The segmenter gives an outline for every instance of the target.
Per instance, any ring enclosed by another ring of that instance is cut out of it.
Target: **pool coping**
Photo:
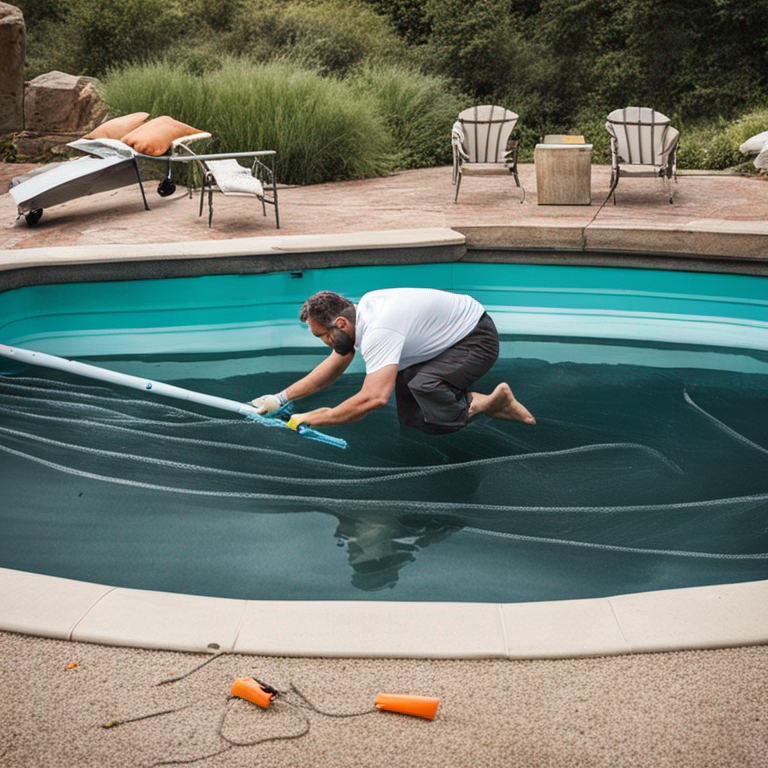
[[[768,580],[723,585],[627,594],[601,598],[512,604],[349,601],[267,601],[218,598],[108,586],[0,568],[0,630],[64,640],[186,652],[223,652],[287,656],[426,658],[567,658],[764,644],[768,642]]]
[[[0,291],[38,282],[66,282],[69,271],[77,274],[77,280],[137,279],[217,273],[260,273],[313,268],[415,263],[410,256],[391,256],[401,249],[419,249],[424,255],[418,263],[441,261],[482,261],[488,259],[516,263],[569,264],[721,272],[768,276],[768,221],[695,220],[672,226],[632,223],[621,228],[614,222],[569,223],[556,220],[534,218],[503,227],[438,227],[414,229],[366,231],[340,234],[267,236],[208,241],[97,245],[0,249]],[[322,252],[322,263],[313,257]]]
[[[114,587],[0,568],[0,629],[58,639],[145,648],[197,652],[219,651],[284,656],[450,658],[566,658],[736,646],[768,643],[768,580],[617,595],[603,598],[510,604],[367,601],[247,601]],[[125,265],[178,262],[179,268],[199,260],[227,260],[241,268],[245,262],[256,272],[343,265],[329,257],[321,264],[309,257],[316,252],[342,252],[344,264],[382,263],[380,252],[398,248],[425,248],[431,260],[451,261],[467,257],[467,249],[520,248],[514,259],[553,264],[551,250],[562,247],[576,256],[568,262],[635,266],[754,273],[753,264],[765,269],[767,228],[762,222],[720,223],[709,221],[666,230],[636,226],[623,230],[592,225],[537,227],[528,223],[513,227],[455,230],[444,228],[378,231],[339,235],[262,237],[212,242],[124,245],[99,246],[0,250],[0,288],[16,287],[1,278],[25,273],[29,282],[47,282],[45,271],[69,267],[96,266],[103,278],[109,264],[115,265],[118,280]],[[640,246],[651,255],[639,260],[632,251]],[[483,260],[481,253],[468,254],[471,260]]]

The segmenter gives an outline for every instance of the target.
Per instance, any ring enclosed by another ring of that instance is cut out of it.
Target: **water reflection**
[[[416,561],[417,554],[432,544],[442,541],[461,528],[461,526],[442,523],[434,519],[400,518],[390,515],[378,515],[364,519],[339,516],[339,523],[335,533],[339,545],[345,547],[352,572],[351,583],[356,588],[368,592],[394,588],[398,581],[401,568]]]

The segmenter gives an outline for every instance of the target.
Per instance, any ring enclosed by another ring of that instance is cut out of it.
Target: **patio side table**
[[[536,172],[538,205],[591,205],[591,155],[592,145],[585,144],[582,137],[559,136],[557,137],[546,137],[545,142],[536,145],[534,157]]]

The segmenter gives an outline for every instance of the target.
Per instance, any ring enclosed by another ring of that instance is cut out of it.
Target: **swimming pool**
[[[0,443],[4,489],[1,566],[124,586],[253,599],[308,599],[520,602],[595,596],[767,578],[768,483],[765,470],[768,423],[760,406],[768,388],[768,307],[761,278],[640,270],[457,263],[28,287],[0,294],[2,342],[69,357],[239,400],[283,387],[326,353],[295,318],[305,296],[326,287],[354,298],[377,286],[422,285],[472,293],[490,310],[502,335],[502,360],[486,378],[489,386],[505,378],[538,419],[537,428],[492,422],[474,424],[457,435],[433,438],[399,432],[392,406],[337,431],[352,447],[344,452],[241,420],[37,370],[7,371],[1,382]],[[337,403],[360,385],[359,362],[334,389],[312,399],[316,405]]]

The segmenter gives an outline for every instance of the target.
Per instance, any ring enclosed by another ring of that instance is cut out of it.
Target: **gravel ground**
[[[448,766],[554,766],[764,768],[768,763],[768,646],[553,661],[320,659],[222,655],[180,681],[158,685],[159,681],[195,668],[205,656],[83,644],[0,632],[0,648],[9,665],[0,685],[0,765],[9,768],[121,768],[158,765],[241,766],[314,766],[343,767]],[[381,711],[354,717],[329,717],[292,704],[301,701],[289,686],[294,685],[315,707],[330,713],[357,713],[372,709],[377,693],[407,693],[440,697],[441,702],[434,722]],[[254,676],[284,692],[266,711],[228,695],[235,678]],[[253,746],[236,746],[232,743],[268,740]],[[130,722],[125,721],[170,710],[176,711]]]

